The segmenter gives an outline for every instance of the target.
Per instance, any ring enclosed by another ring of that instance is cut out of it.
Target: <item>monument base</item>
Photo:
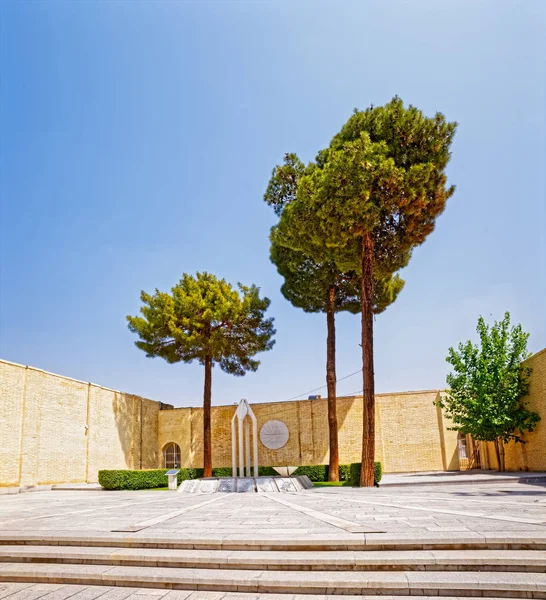
[[[201,494],[224,493],[292,493],[302,491],[313,487],[313,484],[307,476],[297,476],[291,477],[274,476],[270,477],[245,477],[237,478],[229,477],[205,478],[183,481],[178,488],[178,492],[194,493]]]

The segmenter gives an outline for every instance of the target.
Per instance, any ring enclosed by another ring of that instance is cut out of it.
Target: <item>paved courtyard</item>
[[[366,489],[330,487],[285,494],[190,494],[166,491],[110,492],[96,490],[44,491],[0,496],[0,600],[161,600],[321,600],[343,593],[345,597],[376,596],[467,597],[546,598],[546,489],[543,481],[533,484],[504,479],[492,483],[453,477],[448,485],[419,484]]]
[[[115,537],[230,540],[245,539],[265,540],[289,538],[304,541],[310,537],[356,539],[364,534],[367,539],[437,539],[443,537],[476,539],[480,537],[546,537],[546,488],[540,485],[504,482],[492,484],[430,485],[363,489],[343,487],[337,488],[317,488],[296,494],[229,494],[195,495],[164,491],[49,491],[0,496],[0,539],[18,535],[43,537],[65,535]]]

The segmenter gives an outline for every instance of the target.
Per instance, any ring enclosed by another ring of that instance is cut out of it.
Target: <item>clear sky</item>
[[[272,169],[290,150],[311,161],[356,108],[385,103],[396,94],[431,115],[438,110],[459,124],[448,175],[458,188],[433,232],[402,273],[407,285],[395,304],[375,320],[376,388],[379,392],[437,388],[445,385],[447,347],[474,336],[477,318],[500,319],[506,310],[531,333],[530,350],[546,347],[545,70],[546,5],[543,0],[515,0],[195,1],[4,1],[0,3],[1,33],[0,195],[1,199],[0,357],[181,406],[202,404],[203,367],[149,359],[135,347],[124,316],[138,313],[140,290],[169,289],[184,272],[207,270],[231,282],[256,283],[269,298],[278,331],[275,349],[263,355],[259,372],[238,378],[213,370],[213,404],[233,403],[244,396],[252,402],[286,400],[324,384],[325,316],[304,314],[284,300],[279,291],[281,280],[268,258],[268,232],[276,217],[261,199]],[[338,317],[338,378],[360,369],[359,316]],[[339,383],[340,395],[361,391],[362,381],[357,374]]]

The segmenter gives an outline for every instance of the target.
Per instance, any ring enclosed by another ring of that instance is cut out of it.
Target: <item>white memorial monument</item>
[[[257,421],[256,417],[246,399],[242,399],[239,403],[236,410],[231,423],[232,433],[232,471],[233,477],[251,477],[251,463],[253,467],[253,476],[258,478],[258,444]],[[252,428],[252,464],[251,461],[251,426]]]
[[[297,467],[274,467],[280,476],[259,476],[258,463],[258,428],[257,419],[247,400],[243,398],[238,404],[231,422],[232,438],[232,477],[217,477],[188,480],[183,481],[179,487],[178,492],[207,494],[214,493],[246,492],[263,493],[294,493],[313,487],[312,483],[307,476],[291,476]],[[260,434],[260,441],[267,450],[275,452],[281,449],[287,442],[289,438],[289,432],[287,427],[282,421],[272,420],[265,423]]]

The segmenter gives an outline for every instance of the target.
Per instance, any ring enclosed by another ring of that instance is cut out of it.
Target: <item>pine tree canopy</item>
[[[285,279],[281,289],[282,294],[294,306],[310,313],[326,312],[328,308],[327,292],[331,285],[335,288],[334,312],[346,311],[355,314],[359,313],[361,309],[361,287],[359,275],[356,271],[340,272],[333,260],[322,263],[318,263],[301,252],[295,251],[274,243],[274,231],[273,229],[270,256],[279,273]],[[399,275],[395,274],[381,279],[376,279],[374,289],[374,314],[379,314],[395,301],[405,282]]]
[[[295,154],[287,155],[284,165],[274,172],[266,197],[275,207],[282,206],[277,239],[279,243],[320,260],[325,249],[338,248],[333,257],[341,271],[357,270],[360,258],[359,242],[364,234],[371,233],[374,249],[374,269],[381,276],[388,276],[406,265],[415,246],[421,244],[432,231],[437,217],[444,209],[447,199],[454,194],[454,186],[448,186],[444,170],[450,157],[449,150],[457,124],[447,122],[439,112],[431,119],[414,107],[406,108],[398,97],[386,105],[355,112],[325,150],[319,152],[315,162],[304,167]],[[296,176],[298,182],[295,200],[289,184]]]
[[[265,318],[265,313],[270,304],[270,299],[259,297],[259,288],[254,285],[250,287],[238,284],[238,291],[224,280],[203,271],[195,276],[184,274],[179,283],[173,287],[170,294],[158,290],[152,295],[142,291],[141,298],[143,305],[140,310],[142,316],[128,317],[129,329],[140,336],[140,340],[135,344],[150,357],[158,356],[172,363],[183,361],[189,363],[196,359],[202,365],[208,356],[227,373],[242,376],[248,371],[256,371],[260,363],[252,358],[259,352],[270,350],[274,344],[273,336],[276,332],[273,326],[273,318]]]

